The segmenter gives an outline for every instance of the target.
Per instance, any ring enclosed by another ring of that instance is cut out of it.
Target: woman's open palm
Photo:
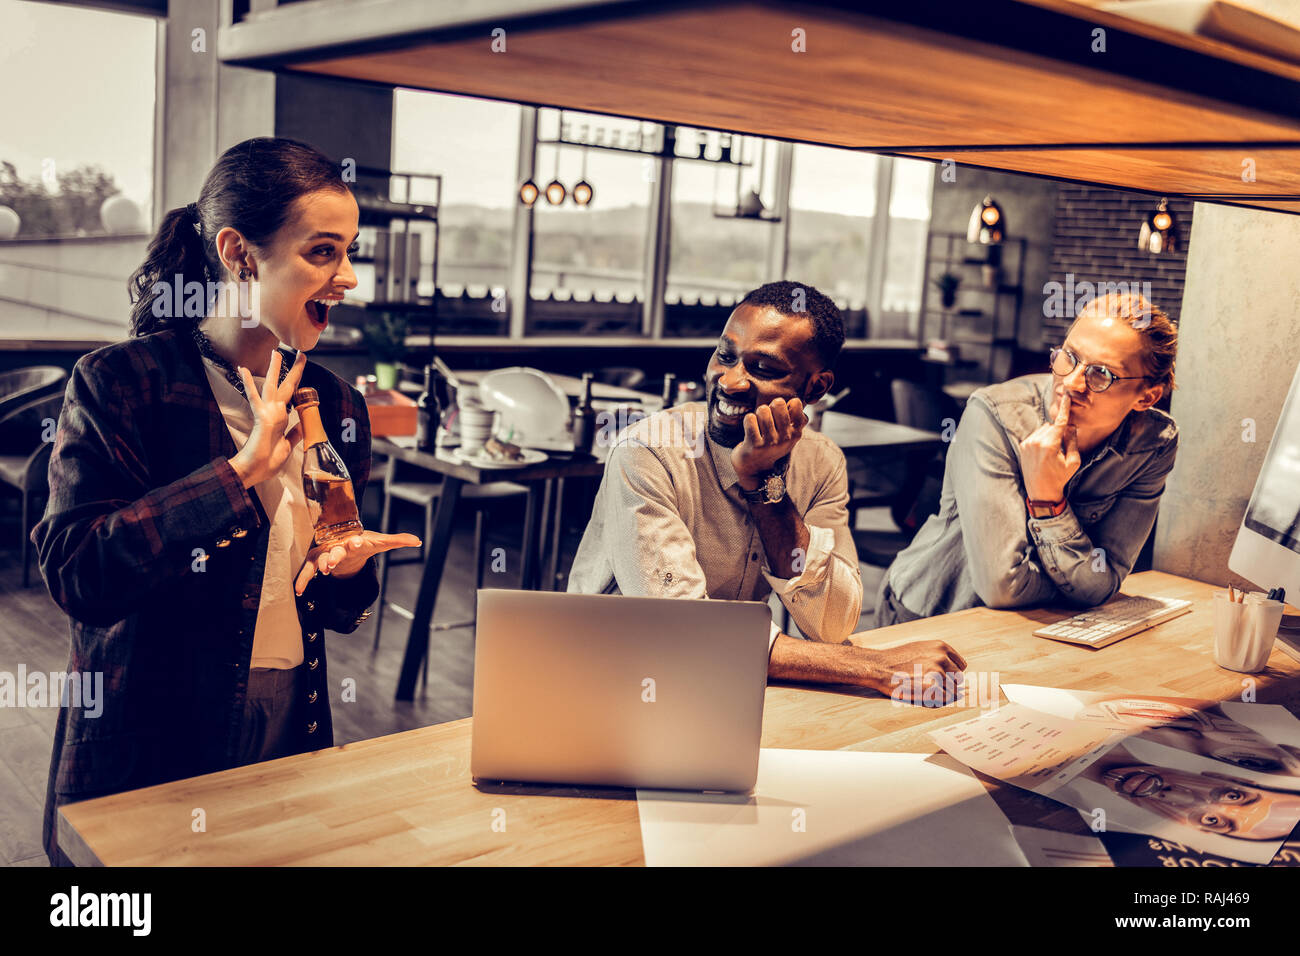
[[[399,547],[420,547],[421,539],[408,533],[388,534],[371,531],[361,531],[329,546],[318,546],[311,549],[295,581],[295,592],[301,595],[316,573],[328,575],[332,573],[346,578],[358,572],[369,558],[376,554]]]

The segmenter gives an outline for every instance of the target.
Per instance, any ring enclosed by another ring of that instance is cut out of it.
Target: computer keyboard
[[[1120,595],[1103,605],[1034,631],[1035,636],[1100,648],[1191,611],[1189,600],[1143,596]]]

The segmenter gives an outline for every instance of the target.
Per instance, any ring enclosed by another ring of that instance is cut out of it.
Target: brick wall
[[[1066,284],[1066,275],[1072,273],[1075,285],[1085,280],[1093,283],[1106,282],[1151,283],[1151,298],[1177,323],[1180,311],[1186,264],[1186,251],[1191,229],[1192,202],[1171,200],[1168,209],[1174,214],[1178,240],[1176,252],[1156,256],[1138,249],[1137,242],[1142,222],[1158,201],[1157,197],[1060,182],[1058,190],[1054,234],[1050,262],[1050,280]],[[1043,343],[1061,340],[1072,320],[1069,312],[1065,317],[1042,316]],[[1026,289],[1027,299],[1041,301],[1047,297],[1035,289]]]

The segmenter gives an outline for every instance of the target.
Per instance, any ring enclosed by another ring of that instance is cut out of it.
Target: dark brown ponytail
[[[182,297],[185,286],[192,282],[200,283],[206,289],[210,276],[204,248],[204,241],[196,230],[187,207],[179,207],[168,212],[150,243],[145,261],[133,274],[128,282],[128,293],[133,304],[131,316],[131,336],[140,336],[173,326],[184,320],[183,310],[173,309],[177,297],[169,290],[178,286]],[[159,290],[159,286],[167,287],[168,291]]]

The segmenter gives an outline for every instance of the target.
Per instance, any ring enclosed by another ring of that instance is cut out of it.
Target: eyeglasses
[[[1150,376],[1117,376],[1104,366],[1095,364],[1086,365],[1084,372],[1085,383],[1092,392],[1104,392],[1116,381],[1146,379]],[[1079,363],[1079,357],[1065,347],[1057,347],[1049,351],[1051,370],[1058,376],[1064,377],[1072,373]]]

